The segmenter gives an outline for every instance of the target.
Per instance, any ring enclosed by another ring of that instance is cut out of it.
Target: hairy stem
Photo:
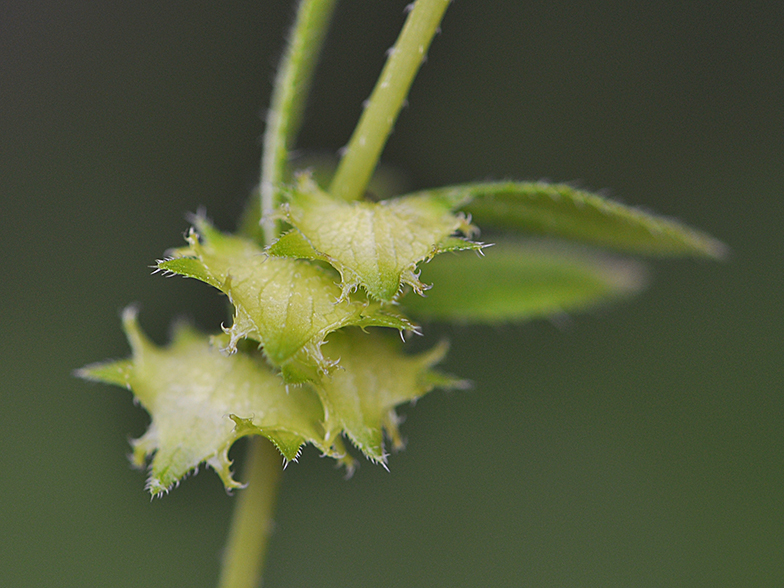
[[[451,0],[417,0],[407,19],[403,29],[392,49],[360,120],[351,138],[330,186],[330,192],[335,196],[348,200],[356,200],[361,198],[377,164],[378,160],[414,79],[425,57],[427,51]]]
[[[288,156],[299,128],[312,76],[337,0],[301,0],[287,46],[274,83],[271,105],[266,120],[261,167],[260,188],[262,224],[265,244],[269,245],[278,235],[277,222],[269,216],[278,206],[277,192],[279,184],[284,180]]]
[[[219,588],[256,588],[260,583],[267,546],[273,525],[273,517],[282,469],[280,455],[276,448],[265,438],[258,436],[250,438],[249,453],[247,457],[247,488],[241,491],[233,515],[231,526],[223,559]]]

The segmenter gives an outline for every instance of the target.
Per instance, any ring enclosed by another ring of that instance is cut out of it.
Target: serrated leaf
[[[322,260],[327,261],[341,273],[343,297],[361,285],[372,299],[389,302],[395,299],[404,283],[410,286],[420,294],[426,287],[417,277],[416,264],[439,253],[439,243],[457,231],[469,234],[472,228],[464,218],[451,212],[454,202],[448,198],[428,195],[377,202],[350,202],[333,198],[319,189],[312,181],[303,176],[296,187],[288,192],[289,202],[283,207],[285,220],[299,231]],[[281,244],[274,245],[269,251],[274,255],[293,255],[312,256],[299,240],[287,234]]]
[[[226,331],[230,336],[226,344],[227,350],[234,351],[239,340],[248,337],[260,343],[266,356],[273,365],[280,368],[288,383],[298,383],[313,378],[314,370],[328,371],[332,365],[321,354],[320,347],[328,334],[345,326],[382,326],[414,331],[417,327],[403,317],[372,302],[344,297],[332,274],[312,263],[295,259],[269,256],[250,240],[220,233],[210,226],[204,218],[196,219],[198,233],[192,230],[187,238],[189,247],[175,251],[175,257],[158,262],[159,269],[196,278],[209,283],[227,294],[235,309],[233,325]]]
[[[440,256],[422,268],[423,278],[434,281],[440,286],[428,292],[426,297],[407,297],[403,302],[406,310],[423,319],[469,323],[494,323],[550,316],[583,309],[612,299],[633,294],[645,285],[645,271],[640,264],[593,253],[563,244],[541,243],[501,243],[487,249],[484,257],[465,254]]]
[[[83,378],[128,387],[151,416],[151,424],[143,436],[133,442],[133,463],[141,467],[152,454],[148,488],[153,495],[163,494],[204,461],[218,473],[228,490],[240,486],[232,477],[228,452],[235,440],[248,434],[260,434],[271,440],[287,460],[295,459],[303,442],[312,442],[325,452],[339,457],[340,448],[324,441],[323,410],[318,396],[308,387],[286,389],[282,381],[263,362],[244,354],[227,356],[211,345],[206,337],[185,326],[179,327],[170,346],[162,349],[148,340],[137,323],[135,309],[126,309],[123,318],[124,328],[132,349],[132,359],[87,366],[76,373]]]
[[[465,386],[465,382],[431,369],[445,356],[447,348],[445,342],[420,355],[406,355],[402,351],[399,338],[384,336],[383,332],[364,333],[356,328],[331,334],[324,351],[330,358],[339,359],[339,368],[323,379],[316,387],[321,395],[327,417],[327,429],[342,430],[369,459],[385,464],[387,455],[384,449],[384,433],[390,438],[394,449],[400,449],[403,445],[398,429],[398,418],[394,408],[399,404],[417,399],[435,387],[450,388]]]
[[[433,196],[463,203],[461,207],[482,228],[490,226],[524,231],[528,233],[583,241],[607,247],[643,254],[670,256],[693,255],[720,258],[726,254],[728,248],[719,241],[678,221],[649,213],[564,184],[501,182],[458,185],[414,193],[411,197]]]

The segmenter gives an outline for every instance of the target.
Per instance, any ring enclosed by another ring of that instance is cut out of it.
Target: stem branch
[[[288,156],[299,128],[312,76],[337,0],[301,0],[285,53],[278,70],[274,84],[270,108],[266,119],[261,166],[260,188],[261,206],[261,224],[266,245],[270,245],[278,235],[277,221],[270,217],[278,205],[277,193],[279,184],[284,180]]]
[[[381,74],[343,156],[330,187],[332,195],[348,200],[356,200],[361,198],[377,164],[378,160],[410,88],[442,19],[450,0],[417,0],[395,44],[391,50]]]
[[[241,491],[233,515],[228,539],[223,558],[219,588],[256,588],[260,582],[268,541],[273,525],[273,517],[282,469],[280,454],[271,442],[262,437],[256,436],[249,439],[250,445],[247,460],[247,488]]]

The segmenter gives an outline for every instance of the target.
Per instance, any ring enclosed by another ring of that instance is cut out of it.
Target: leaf
[[[676,256],[690,255],[721,258],[728,252],[726,245],[706,234],[691,228],[678,221],[642,211],[563,184],[502,182],[458,185],[419,192],[408,196],[418,198],[429,196],[443,198],[462,203],[461,207],[478,225],[520,230],[530,233],[584,241],[606,247],[651,255]]]
[[[248,337],[262,344],[265,355],[273,365],[280,368],[288,383],[298,383],[315,377],[315,371],[328,371],[332,365],[321,354],[320,347],[328,334],[345,326],[380,326],[416,331],[416,326],[403,317],[372,302],[342,297],[333,275],[314,264],[290,258],[270,257],[250,240],[217,232],[204,218],[196,218],[197,233],[193,228],[187,238],[189,246],[175,251],[174,257],[158,262],[158,269],[206,281],[227,294],[235,309],[233,326],[225,330],[229,336],[225,348],[235,352],[238,340]]]
[[[328,430],[342,430],[363,453],[374,462],[386,464],[387,455],[384,450],[383,435],[384,431],[392,442],[394,449],[400,449],[403,445],[398,429],[399,420],[394,409],[399,404],[417,399],[435,387],[448,388],[465,387],[465,382],[430,369],[445,356],[448,347],[444,342],[427,352],[417,355],[405,355],[401,349],[402,342],[398,338],[385,336],[379,331],[364,333],[356,328],[333,333],[325,346],[325,352],[330,358],[339,359],[339,368],[321,380],[317,387],[324,405]]]
[[[433,260],[422,269],[423,277],[436,282],[440,286],[428,292],[427,297],[407,297],[403,303],[408,312],[423,319],[469,323],[494,323],[550,316],[582,309],[639,291],[645,285],[645,273],[641,265],[628,260],[620,260],[594,254],[572,247],[541,243],[526,244],[506,242],[487,249],[484,258],[473,255],[443,255]]]
[[[143,436],[133,442],[132,462],[139,467],[152,455],[148,488],[154,496],[166,492],[204,461],[219,474],[227,490],[241,486],[232,477],[228,452],[235,440],[248,434],[260,434],[273,441],[287,461],[296,459],[302,443],[311,442],[333,457],[341,457],[342,446],[324,441],[323,410],[318,396],[308,386],[286,389],[280,378],[269,370],[263,362],[245,354],[227,356],[209,344],[208,338],[183,325],[178,326],[169,348],[160,348],[149,341],[139,327],[134,308],[127,308],[123,315],[124,328],[132,349],[132,358],[88,366],[76,372],[80,377],[129,388],[151,417],[151,424]]]
[[[451,213],[453,202],[450,198],[427,195],[372,203],[363,201],[351,202],[333,198],[319,189],[307,176],[301,175],[297,186],[288,192],[289,202],[283,206],[284,219],[302,234],[310,247],[305,247],[301,240],[289,233],[269,250],[271,255],[297,255],[326,261],[339,271],[342,279],[342,299],[361,285],[372,299],[389,302],[396,298],[403,284],[408,284],[420,295],[426,287],[417,277],[416,264],[440,252],[439,243],[457,231],[469,235],[473,229],[464,217]],[[481,244],[470,244],[472,248]],[[315,253],[307,253],[311,248]]]

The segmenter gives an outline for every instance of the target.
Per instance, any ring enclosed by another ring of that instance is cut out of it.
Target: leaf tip
[[[719,261],[727,261],[732,257],[733,253],[731,247],[722,241],[711,237],[706,244],[706,253],[713,259]]]

